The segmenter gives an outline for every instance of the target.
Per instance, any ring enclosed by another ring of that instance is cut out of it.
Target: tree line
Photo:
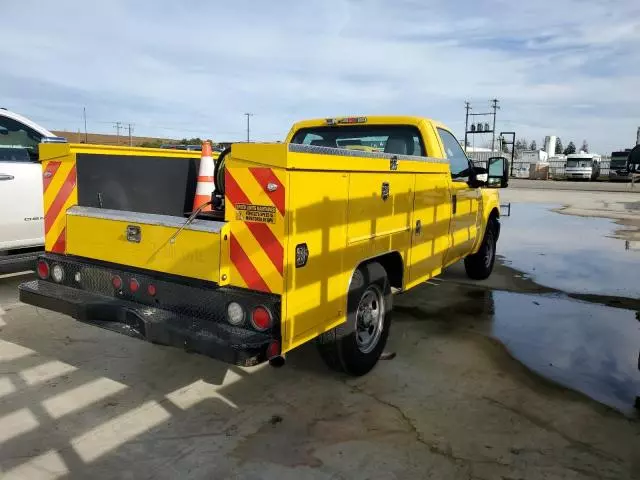
[[[557,155],[561,153],[565,155],[576,153],[578,151],[574,142],[571,140],[565,148],[560,137],[556,137],[556,147],[555,151]],[[527,150],[538,150],[538,144],[534,139],[529,143],[526,138],[521,138],[516,140],[515,147],[516,152],[521,152]],[[589,153],[589,146],[587,141],[583,140],[580,150],[586,153]],[[544,142],[542,142],[543,146]]]
[[[161,140],[161,139],[153,141],[141,143],[139,146],[143,147],[154,148],[158,148],[162,145],[166,144],[179,145],[201,145],[204,141],[199,137],[189,138],[191,139],[184,138],[178,141],[170,140]]]

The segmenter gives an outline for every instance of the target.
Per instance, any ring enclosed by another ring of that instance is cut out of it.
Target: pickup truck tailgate
[[[218,221],[195,220],[187,226],[173,239],[171,238],[186,221],[184,217],[140,213],[96,208],[75,206],[66,211],[66,254],[93,259],[155,271],[209,281],[219,282],[221,258],[221,234],[227,223]]]

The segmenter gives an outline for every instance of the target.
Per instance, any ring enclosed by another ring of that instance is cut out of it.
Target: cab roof
[[[341,116],[310,119],[297,122],[293,125],[287,137],[287,141],[290,141],[294,133],[301,129],[306,128],[330,126],[344,126],[361,124],[364,125],[409,125],[418,127],[426,123],[449,130],[447,127],[439,122],[429,118],[417,116],[401,115],[353,115],[349,116]]]
[[[53,133],[38,124],[23,116],[17,113],[10,111],[5,108],[0,108],[0,116],[14,120],[34,130],[41,135],[45,137],[56,137]]]

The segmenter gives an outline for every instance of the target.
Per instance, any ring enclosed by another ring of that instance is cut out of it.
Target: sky
[[[246,112],[251,112],[251,140],[282,140],[293,122],[301,119],[361,114],[409,114],[435,118],[450,126],[460,138],[464,133],[464,101],[470,101],[475,112],[489,111],[489,99],[500,99],[496,128],[541,143],[546,135],[559,135],[564,143],[588,141],[592,150],[601,153],[633,145],[640,122],[640,0],[541,0],[522,2],[510,0],[312,0],[298,1],[112,0],[108,2],[4,0],[0,22],[0,105],[30,118],[50,129],[83,130],[83,111],[86,107],[88,131],[114,134],[113,122],[133,123],[134,134],[176,138],[199,136],[223,142],[246,138]],[[488,140],[476,135],[476,147]]]

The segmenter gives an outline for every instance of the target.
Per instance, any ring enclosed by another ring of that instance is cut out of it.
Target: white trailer
[[[596,154],[588,153],[577,153],[573,154],[568,154],[566,160],[565,174],[567,179],[576,179],[589,180],[593,181],[597,179],[600,173],[601,161],[601,156]]]

